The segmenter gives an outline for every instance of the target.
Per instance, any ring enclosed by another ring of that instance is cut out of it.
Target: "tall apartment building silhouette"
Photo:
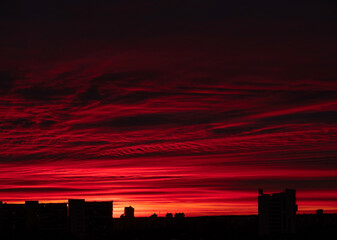
[[[262,189],[259,189],[258,203],[259,235],[261,237],[269,235],[278,234],[284,234],[295,233],[296,229],[296,224],[295,222],[297,209],[296,200],[296,191],[291,189],[287,189],[283,192],[270,194],[264,194]]]
[[[26,230],[36,231],[37,230],[40,228],[40,221],[39,216],[40,218],[39,209],[39,205],[38,201],[25,201],[25,226]]]
[[[82,239],[95,237],[104,237],[101,235],[109,235],[112,225],[112,219],[113,203],[112,201],[94,202],[87,202],[83,199],[69,199],[68,203],[69,207],[69,228],[71,236],[75,239]]]
[[[68,200],[69,214],[69,231],[71,235],[74,239],[84,239],[85,233],[85,200],[83,199],[70,199]]]

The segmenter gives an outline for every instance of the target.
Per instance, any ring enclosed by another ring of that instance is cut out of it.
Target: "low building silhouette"
[[[173,214],[171,213],[167,213],[165,217],[165,219],[166,227],[171,228],[173,227],[173,219],[174,221],[173,216]]]
[[[67,225],[67,204],[49,203],[51,204],[39,204],[38,201],[26,201],[25,204],[12,204],[0,203],[0,229],[5,238],[14,239],[20,239],[23,237],[32,238],[36,238],[40,236],[48,236],[53,235],[53,239],[64,236],[66,235]]]
[[[124,215],[125,219],[133,219],[134,217],[134,208],[130,206],[129,207],[125,207],[124,210]]]
[[[166,215],[166,219],[173,219],[173,214],[171,213],[167,213]]]
[[[262,189],[259,189],[258,204],[258,212],[259,232],[259,236],[261,237],[269,235],[282,234],[288,234],[295,233],[296,229],[296,214],[297,210],[296,199],[296,191],[291,189],[287,189],[283,192],[279,193],[268,194],[264,194]]]
[[[112,223],[113,201],[104,201],[102,202],[85,202],[85,232],[86,238],[90,239],[94,239],[98,237],[106,237],[110,235],[111,234],[112,224]]]
[[[175,213],[174,218],[177,219],[184,219],[185,218],[185,214],[180,212],[179,213]]]

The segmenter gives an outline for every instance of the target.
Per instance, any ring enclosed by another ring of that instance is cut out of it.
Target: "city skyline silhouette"
[[[337,224],[337,214],[325,214],[322,209],[318,209],[315,214],[296,214],[298,208],[296,200],[296,189],[286,189],[279,193],[265,194],[261,188],[256,195],[258,202],[258,215],[188,217],[183,212],[167,213],[164,217],[160,217],[156,214],[146,217],[135,217],[135,209],[131,206],[126,206],[122,215],[118,218],[113,218],[113,201],[87,201],[83,199],[69,199],[67,203],[40,203],[36,201],[25,201],[25,204],[12,204],[0,202],[0,232],[2,239],[17,240],[25,237],[31,239],[71,239],[79,240],[102,239],[170,239],[174,238],[181,239],[217,239],[221,236],[230,239],[313,239],[331,236],[335,231]]]

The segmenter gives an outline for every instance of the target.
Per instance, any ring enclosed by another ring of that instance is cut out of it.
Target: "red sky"
[[[257,188],[263,188],[267,192],[281,191],[286,188],[296,188],[299,212],[312,212],[321,207],[327,212],[337,212],[337,133],[336,14],[336,4],[328,1],[299,3],[289,6],[278,1],[258,6],[252,4],[222,3],[215,1],[174,1],[170,4],[160,4],[155,1],[107,2],[85,0],[80,5],[65,1],[63,5],[40,2],[6,1],[0,16],[0,134],[0,200],[11,202],[34,200],[45,202],[65,201],[69,198],[84,198],[88,200],[114,200],[114,218],[120,215],[124,206],[133,205],[137,216],[148,216],[155,212],[161,216],[169,212],[185,212],[187,216],[237,214],[257,214]]]

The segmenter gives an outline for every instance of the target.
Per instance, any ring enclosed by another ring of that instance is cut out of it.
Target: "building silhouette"
[[[124,215],[125,219],[133,219],[134,217],[134,208],[130,206],[129,207],[125,207],[124,210]]]
[[[282,234],[288,234],[295,233],[296,227],[295,221],[296,217],[297,208],[296,201],[296,191],[291,189],[287,189],[283,192],[279,193],[268,194],[264,194],[262,189],[259,189],[258,204],[258,216],[259,232],[259,236],[261,237],[269,235]]]
[[[39,205],[38,201],[25,201],[25,229],[29,232],[36,232],[40,227],[40,222]]]
[[[71,236],[75,239],[91,239],[97,237],[109,236],[112,225],[112,219],[113,203],[112,201],[94,202],[87,202],[83,199],[69,199],[68,203],[69,207],[69,229]]]
[[[0,202],[0,230],[2,234],[2,236],[6,237],[13,236],[13,235],[18,233],[19,232],[23,232],[25,228],[25,205],[23,204],[9,204]]]
[[[26,201],[25,204],[9,204],[0,202],[0,230],[4,237],[10,239],[20,239],[23,237],[35,238],[38,236],[49,236],[52,234],[54,238],[65,236],[67,229],[67,203],[38,204],[38,201]]]
[[[185,214],[180,212],[179,213],[175,213],[174,218],[177,219],[184,219],[185,218]]]
[[[40,230],[43,236],[49,235],[53,235],[55,238],[63,236],[67,233],[67,204],[65,203],[49,203],[45,204],[39,204],[39,224]]]
[[[112,225],[112,216],[113,206],[112,201],[98,202],[87,202],[83,199],[69,199],[68,203],[69,209],[66,203],[55,203],[41,204],[37,201],[26,201],[25,204],[8,204],[0,201],[0,239],[21,239],[25,237],[36,239],[40,237],[47,239],[63,239],[68,233],[72,239],[91,239],[108,237],[111,233]]]
[[[134,208],[126,206],[124,217],[112,219],[112,212],[113,208],[112,201],[104,202],[87,202],[83,199],[70,199],[68,203],[40,203],[36,201],[27,201],[23,204],[8,204],[0,201],[0,240],[7,240],[33,239],[38,240],[74,240],[78,239],[93,240],[122,239],[126,240],[143,239],[153,240],[158,239],[223,239],[234,240],[245,239],[258,240],[260,230],[260,238],[267,239],[329,239],[336,234],[337,214],[323,214],[320,210],[315,214],[296,214],[296,234],[295,230],[295,215],[297,209],[295,191],[288,189],[281,193],[265,194],[260,190],[259,199],[259,215],[231,216],[211,216],[189,217],[182,212],[174,214],[168,212],[164,218],[155,214],[149,217],[134,217]]]
[[[83,199],[70,199],[68,200],[69,212],[69,231],[72,237],[76,239],[84,239],[85,233],[85,200]]]
[[[102,202],[85,202],[85,232],[86,238],[90,239],[94,239],[99,236],[100,237],[106,237],[110,235],[111,234],[112,224],[112,219],[113,205],[112,201],[104,201]]]

